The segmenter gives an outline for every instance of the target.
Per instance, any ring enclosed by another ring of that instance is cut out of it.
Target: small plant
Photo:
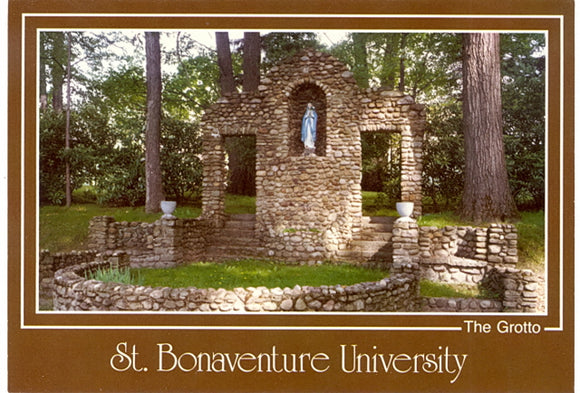
[[[99,268],[95,271],[91,271],[85,272],[85,278],[88,280],[93,280],[105,282],[112,282],[124,284],[137,285],[142,285],[142,281],[141,275],[139,271],[133,272],[132,270],[125,268]]]

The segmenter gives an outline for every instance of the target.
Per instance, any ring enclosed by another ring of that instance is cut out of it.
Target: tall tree
[[[503,141],[502,124],[500,55],[499,33],[470,33],[463,36],[463,119],[465,154],[464,188],[461,212],[462,217],[477,222],[487,222],[501,220],[516,216],[517,212],[510,190],[507,173]]]
[[[146,212],[153,213],[160,211],[160,203],[164,198],[163,194],[160,159],[161,110],[161,93],[162,89],[161,78],[161,58],[159,32],[145,32],[146,48],[146,66],[147,88],[147,102],[146,135],[145,141],[146,159]]]
[[[244,32],[243,55],[243,91],[251,92],[257,90],[260,82],[260,56],[261,52],[260,45],[260,34],[257,32]]]
[[[230,45],[228,32],[216,32],[216,45],[218,60],[218,64],[220,72],[220,80],[221,94],[223,95],[232,93],[235,88],[235,84],[234,80]]]
[[[71,84],[72,80],[71,75],[71,60],[72,36],[69,31],[67,34],[67,79],[67,101],[66,114],[65,137],[65,152],[69,153],[70,147],[70,126],[71,104]],[[68,156],[66,160],[65,180],[66,207],[70,207],[72,203],[72,196],[70,166],[70,161]]]

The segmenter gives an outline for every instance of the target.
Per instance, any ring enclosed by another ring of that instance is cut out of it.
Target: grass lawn
[[[477,286],[462,284],[451,284],[439,283],[426,280],[421,280],[420,286],[421,296],[426,297],[435,297],[458,298],[490,298],[494,297],[493,295],[482,293]]]
[[[92,204],[76,204],[68,208],[60,206],[43,206],[40,208],[39,221],[39,233],[40,237],[39,242],[41,249],[47,249],[53,252],[65,252],[86,249],[86,245],[88,233],[88,227],[90,219],[95,216],[111,216],[120,221],[137,221],[152,222],[158,219],[162,214],[151,215],[144,212],[144,208],[126,207],[121,208],[103,207]]]
[[[351,285],[357,283],[371,281],[378,281],[388,276],[387,271],[376,269],[370,269],[344,264],[324,264],[311,266],[297,265],[290,265],[272,261],[249,259],[237,261],[228,261],[221,263],[207,263],[203,262],[167,269],[132,269],[133,283],[141,285],[156,287],[157,286],[178,288],[191,286],[199,288],[223,288],[227,289],[265,286],[269,288],[303,286],[340,285]]]
[[[208,288],[223,288],[229,290],[236,288],[262,287],[273,288],[292,288],[296,285],[304,286],[341,285],[346,286],[358,283],[378,281],[389,276],[387,271],[376,269],[368,269],[352,265],[342,264],[325,264],[312,266],[292,265],[266,260],[246,259],[238,261],[233,260],[220,263],[195,263],[174,268],[158,269],[151,269],[145,268],[120,271],[112,270],[100,270],[88,278],[92,278],[101,281],[156,287],[162,287],[181,288],[185,287]],[[421,280],[421,296],[425,297],[480,298],[485,298],[487,294],[482,294],[477,287],[465,285],[452,285]]]

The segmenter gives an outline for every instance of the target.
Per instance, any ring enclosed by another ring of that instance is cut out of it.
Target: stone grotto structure
[[[421,202],[422,142],[425,123],[425,108],[400,92],[374,89],[360,89],[346,66],[330,55],[312,50],[305,50],[273,68],[261,81],[258,92],[235,94],[223,97],[206,111],[202,121],[204,177],[202,198],[203,208],[202,218],[214,223],[218,229],[225,223],[224,203],[228,170],[224,145],[225,139],[232,136],[256,137],[256,218],[255,233],[268,257],[287,259],[304,257],[295,252],[296,246],[319,259],[334,259],[339,251],[360,234],[363,223],[361,195],[361,133],[380,132],[401,133],[401,200],[414,202],[414,215],[421,215]],[[300,137],[302,116],[308,103],[314,104],[318,116],[315,154],[305,155]]]

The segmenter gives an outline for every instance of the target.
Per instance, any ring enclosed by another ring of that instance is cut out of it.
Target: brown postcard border
[[[8,167],[9,241],[8,245],[10,389],[21,391],[91,391],[97,388],[109,391],[161,390],[238,391],[382,391],[388,390],[405,391],[571,391],[573,367],[573,211],[573,39],[572,6],[570,2],[526,1],[492,2],[467,8],[464,2],[421,2],[386,4],[379,2],[359,2],[367,7],[356,7],[354,2],[332,1],[332,11],[323,2],[246,2],[243,8],[246,13],[295,13],[297,8],[308,14],[326,14],[327,18],[269,18],[265,16],[233,16],[242,3],[233,1],[220,3],[176,1],[169,6],[163,1],[108,1],[80,5],[51,0],[41,4],[30,1],[12,1],[9,17],[9,131]],[[181,315],[169,314],[155,315],[42,313],[36,311],[36,247],[35,90],[36,28],[43,28],[196,28],[276,28],[344,29],[346,24],[351,28],[377,29],[502,30],[549,30],[549,81],[547,186],[550,196],[547,207],[548,315],[380,315]],[[190,348],[195,341],[200,349],[248,351],[252,348],[268,348],[276,342],[281,351],[329,350],[343,342],[371,346],[375,343],[390,344],[393,351],[421,351],[420,342],[453,343],[476,359],[477,369],[466,370],[461,384],[453,385],[439,379],[434,384],[428,377],[389,376],[388,385],[378,384],[376,376],[358,375],[354,378],[328,373],[303,377],[259,375],[250,380],[241,375],[179,375],[172,379],[154,374],[117,374],[107,364],[119,341],[136,342],[147,348],[160,339]],[[502,318],[514,323],[532,321],[548,328],[538,337],[493,334],[486,337],[468,335],[462,327],[468,317],[492,325]],[[131,18],[113,17],[51,17],[46,14],[62,12],[97,13],[166,13],[169,7],[172,13],[192,13],[192,3],[199,9],[200,17]],[[356,19],[344,19],[331,14],[372,13],[394,16],[373,15]],[[488,354],[492,348],[505,350],[508,359]],[[68,367],[77,378],[74,382],[62,374],[62,367]],[[530,356],[536,357],[542,365],[538,369],[529,364]],[[424,14],[428,8],[428,17],[408,18],[402,14]],[[23,114],[19,107],[23,100],[25,107]],[[22,38],[22,25],[25,21],[26,29]],[[25,56],[25,68],[21,64],[21,56]],[[25,139],[20,138],[23,123]],[[218,12],[233,14],[219,17]],[[430,17],[438,13],[448,17]],[[274,380],[285,383],[272,385]]]

